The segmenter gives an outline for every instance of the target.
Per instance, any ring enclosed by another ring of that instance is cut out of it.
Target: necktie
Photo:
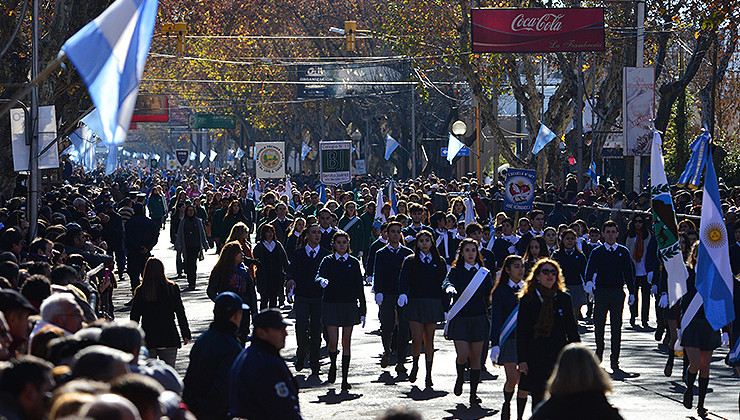
[[[312,250],[310,252],[310,257],[312,260],[315,256],[315,252],[316,251]]]
[[[470,272],[475,273],[477,270],[478,269],[474,266],[470,268]]]
[[[340,261],[344,263],[346,261],[346,257],[340,257]]]
[[[428,264],[430,261],[430,257],[425,257],[424,259],[424,263]]]

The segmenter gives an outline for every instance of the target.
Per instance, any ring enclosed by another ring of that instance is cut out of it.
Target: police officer
[[[302,419],[298,399],[298,385],[279,352],[284,347],[287,335],[286,326],[290,324],[282,318],[281,314],[277,309],[270,308],[260,311],[255,317],[253,323],[254,327],[251,345],[240,353],[232,366],[230,376],[230,416],[240,418],[247,418],[251,420],[270,419]]]

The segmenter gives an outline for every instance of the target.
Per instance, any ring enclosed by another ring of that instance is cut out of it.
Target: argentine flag
[[[705,127],[700,135],[690,146],[692,153],[686,167],[681,175],[677,184],[680,187],[687,187],[691,189],[698,189],[701,184],[701,175],[707,160],[707,145],[709,141],[709,130]]]
[[[448,146],[447,159],[450,164],[452,164],[453,160],[464,146],[464,144],[459,140],[450,132],[448,142]]]
[[[396,184],[394,180],[390,180],[388,187],[389,192],[388,195],[390,199],[391,203],[391,207],[390,216],[392,217],[396,215],[397,213],[397,203],[398,201],[395,189]]]
[[[390,136],[390,134],[387,134],[386,142],[385,155],[385,160],[389,160],[393,152],[399,147],[399,143],[395,139]]]
[[[102,132],[97,133],[106,144],[121,144],[125,140],[134,110],[140,82],[151,43],[157,14],[158,0],[117,0],[93,21],[89,23],[64,43],[62,49],[87,85],[90,96],[98,111]]]
[[[541,124],[534,146],[532,150],[532,155],[536,155],[538,153],[548,144],[557,137],[545,124]]]
[[[710,144],[707,142],[705,183],[703,193],[700,229],[699,231],[700,241],[696,271],[696,288],[703,301],[704,310],[707,320],[714,330],[718,330],[734,320],[733,287],[733,277],[729,260],[728,235],[725,225],[721,208],[716,174],[712,160]]]

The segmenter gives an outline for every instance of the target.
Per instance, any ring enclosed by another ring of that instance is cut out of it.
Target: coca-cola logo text
[[[524,31],[553,32],[561,31],[562,26],[562,19],[565,14],[558,14],[548,13],[538,17],[528,17],[523,13],[516,16],[511,23],[511,28],[513,32]]]

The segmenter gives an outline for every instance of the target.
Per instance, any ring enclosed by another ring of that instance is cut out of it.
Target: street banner
[[[531,170],[508,168],[507,173],[507,177],[504,186],[504,209],[515,211],[531,211],[534,199],[536,175],[536,171]]]
[[[26,132],[27,123],[26,122],[26,115],[23,109],[17,108],[11,110],[10,114],[11,126],[12,149],[14,168],[16,172],[29,170],[30,146],[26,141],[27,137],[32,134]],[[57,132],[56,131],[57,122],[55,114],[55,106],[39,106],[38,127],[38,151],[42,150],[55,141]],[[38,169],[50,169],[59,167],[58,147],[55,145],[46,150],[38,159]]]
[[[189,164],[191,152],[189,150],[185,149],[178,149],[180,150],[175,150],[175,162],[181,166],[186,166]]]
[[[285,146],[285,142],[260,142],[255,144],[256,178],[285,178],[285,154],[284,150]]]
[[[323,141],[319,143],[320,169],[320,175],[321,183],[327,185],[339,185],[348,183],[351,179],[351,155],[352,141]]]
[[[355,165],[356,173],[359,175],[363,175],[367,174],[366,165],[366,163],[364,159],[358,159],[360,160],[355,160]]]
[[[667,274],[667,289],[670,306],[674,305],[687,291],[686,281],[688,276],[678,238],[677,223],[669,186],[665,172],[660,133],[656,131],[653,138],[651,156],[651,209],[653,216],[653,230],[658,247],[658,257],[665,267]]]
[[[477,53],[506,52],[562,52],[585,51],[605,51],[604,26],[604,8],[478,8],[471,10],[471,32],[472,52]]]
[[[626,67],[623,74],[623,103],[624,139],[625,143],[624,152],[625,156],[642,156],[650,153],[653,134],[652,129],[652,121],[654,113],[654,93],[655,89],[654,68],[648,68]]]

